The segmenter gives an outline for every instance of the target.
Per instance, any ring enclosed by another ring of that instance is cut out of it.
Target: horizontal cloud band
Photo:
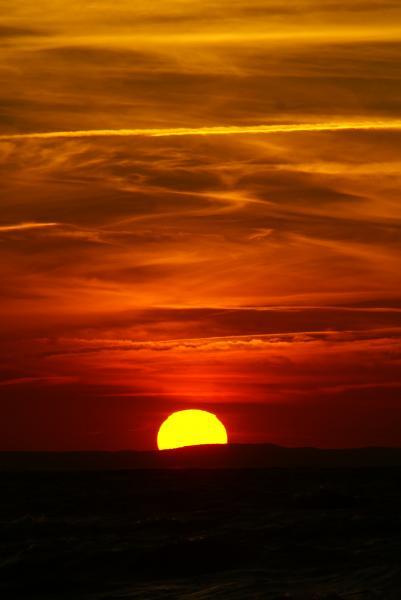
[[[161,137],[184,136],[231,135],[248,134],[264,134],[310,132],[322,132],[358,130],[401,130],[401,120],[369,121],[314,123],[283,124],[239,126],[217,126],[193,128],[166,128],[132,129],[110,129],[62,131],[38,132],[0,135],[0,140],[49,139],[70,138],[103,137]]]

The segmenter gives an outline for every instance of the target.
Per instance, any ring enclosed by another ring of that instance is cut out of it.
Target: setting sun
[[[227,444],[227,432],[224,426],[218,418],[212,413],[202,410],[184,410],[173,413],[164,421],[160,427],[157,438],[158,449],[161,450],[178,448],[186,446],[210,444]]]

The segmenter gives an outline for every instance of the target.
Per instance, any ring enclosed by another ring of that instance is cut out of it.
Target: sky
[[[160,423],[174,410],[197,408],[213,411],[226,424],[230,442],[332,447],[401,445],[401,8],[398,0],[285,0],[182,0],[146,1],[0,0],[0,315],[0,450],[84,450],[153,449]]]

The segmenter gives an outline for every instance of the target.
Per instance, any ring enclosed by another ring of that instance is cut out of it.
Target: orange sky
[[[307,1],[241,0],[140,2],[102,0],[93,2],[30,0],[23,2],[4,1],[0,29],[1,308],[0,351],[0,443],[2,449],[107,449],[155,447],[157,428],[170,411],[196,407],[216,412],[228,428],[231,441],[328,446],[401,445],[401,295],[400,291],[401,207],[401,9],[398,1]]]

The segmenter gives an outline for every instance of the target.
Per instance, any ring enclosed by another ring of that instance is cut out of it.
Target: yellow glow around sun
[[[209,444],[227,444],[228,439],[226,429],[219,419],[214,414],[202,410],[192,409],[190,410],[184,410],[173,413],[163,422],[159,430],[157,438],[157,443],[159,450],[172,449],[187,446]]]

